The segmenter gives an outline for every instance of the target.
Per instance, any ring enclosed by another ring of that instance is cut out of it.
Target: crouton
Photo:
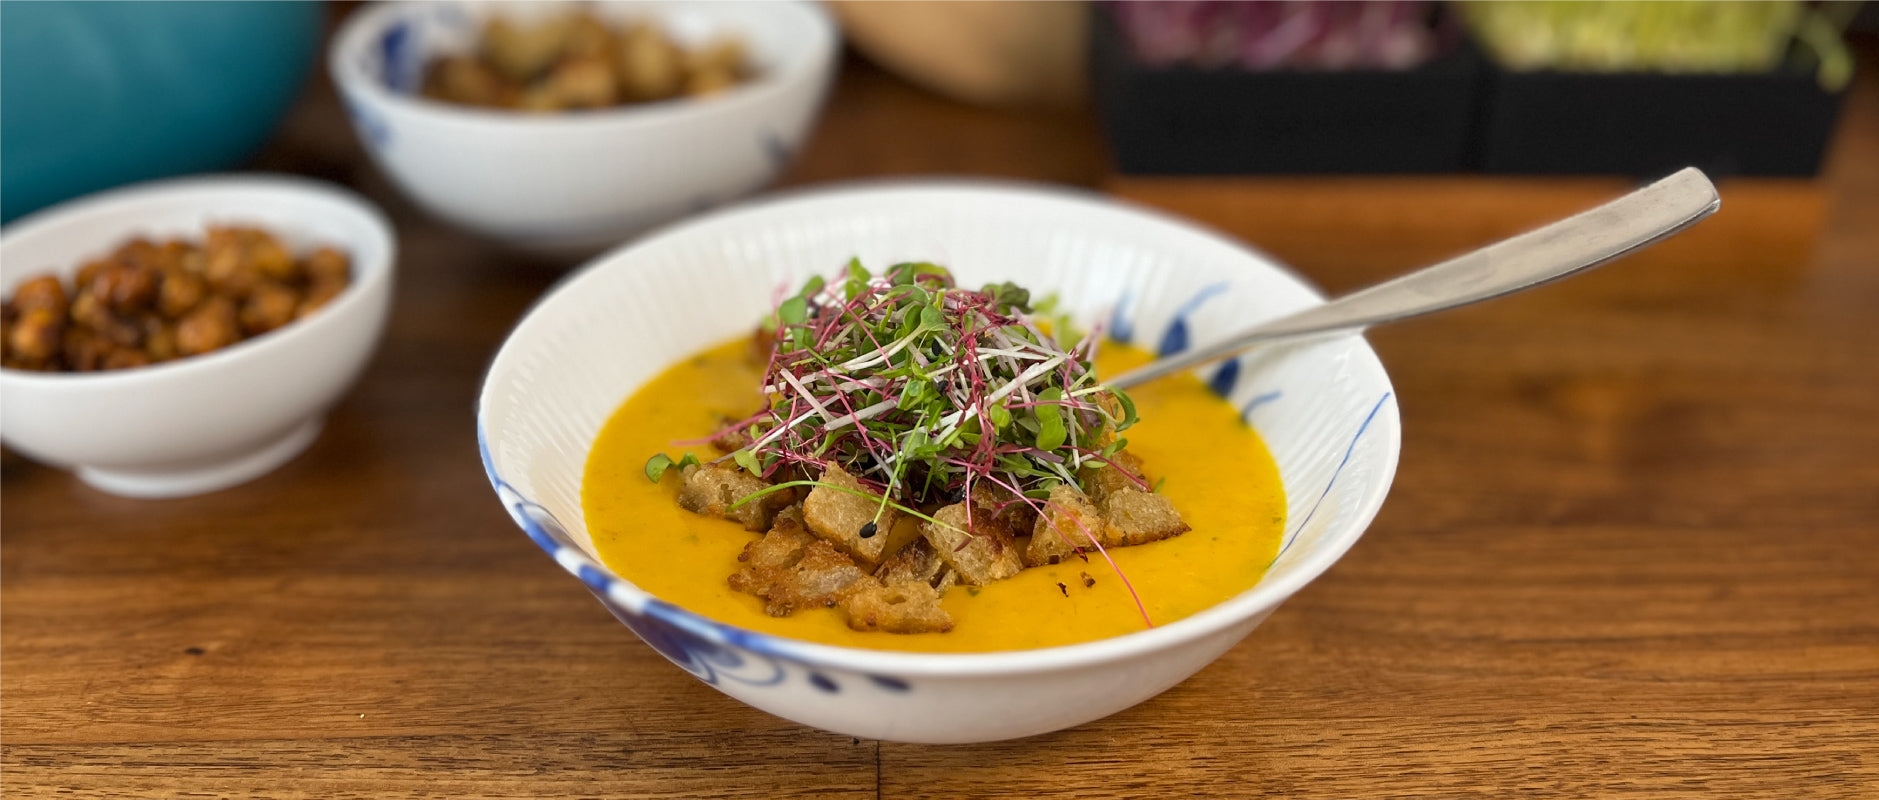
[[[981,585],[1012,576],[1023,569],[1023,562],[1010,530],[994,516],[974,517],[972,528],[968,533],[966,505],[959,503],[943,507],[934,513],[934,521],[923,526],[922,534],[940,558],[957,573],[960,582]]]
[[[945,633],[953,628],[951,616],[939,604],[940,593],[924,581],[916,580],[885,583],[870,578],[856,583],[841,602],[850,628],[859,631],[880,631],[899,634],[926,633]]]
[[[1007,528],[1015,533],[1021,533],[1031,531],[1038,516],[1032,502],[1025,500],[1004,487],[990,481],[982,480],[974,484],[971,495],[975,520],[981,513],[997,517]]]
[[[713,448],[723,453],[728,454],[744,448],[750,446],[753,440],[749,433],[744,429],[723,429],[709,442]],[[726,417],[720,417],[720,427],[728,426],[737,421]]]
[[[793,493],[787,490],[771,493],[732,509],[732,504],[766,488],[769,484],[734,465],[689,465],[681,471],[682,482],[677,500],[681,507],[692,512],[740,522],[750,531],[764,531],[768,529],[775,514],[793,502]]]
[[[1037,519],[1024,559],[1028,566],[1039,566],[1058,563],[1074,556],[1078,551],[1091,549],[1104,538],[1107,526],[1100,512],[1080,490],[1068,485],[1059,485],[1052,489],[1044,510]]]
[[[1100,506],[1111,492],[1129,489],[1140,491],[1144,490],[1146,482],[1140,459],[1124,450],[1112,455],[1109,463],[1093,460],[1085,464],[1078,472],[1078,480],[1091,502]]]
[[[746,546],[738,559],[746,565],[726,580],[732,590],[754,595],[766,601],[765,612],[773,616],[788,616],[800,609],[835,606],[842,601],[850,587],[863,579],[872,580],[849,556],[811,534],[800,525],[800,517],[791,509],[779,515],[779,524],[761,539]]]
[[[1166,496],[1133,488],[1110,491],[1098,506],[1108,528],[1103,544],[1107,546],[1130,546],[1156,541],[1180,534],[1190,529]]]
[[[913,541],[883,562],[873,575],[887,585],[910,581],[923,582],[942,594],[956,582],[956,574],[923,537]]]
[[[754,568],[789,568],[801,559],[804,550],[815,538],[803,524],[800,506],[792,506],[777,513],[772,529],[758,540],[748,544],[738,557],[738,561],[747,565],[746,570]]]
[[[839,466],[831,465],[819,480],[839,489],[818,486],[812,489],[804,503],[805,520],[809,530],[872,568],[906,543],[905,534],[895,531],[900,515],[890,506],[883,507],[880,497]]]

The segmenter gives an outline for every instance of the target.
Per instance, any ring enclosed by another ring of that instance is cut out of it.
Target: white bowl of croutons
[[[1061,407],[1057,423],[1135,414],[1069,399],[1105,394],[1055,349],[983,314],[1028,292],[1052,330],[1103,330],[1097,359],[1178,352],[1322,300],[1312,287],[1258,252],[1186,222],[1089,194],[1001,183],[923,182],[831,187],[747,203],[672,227],[596,259],[538,302],[507,337],[485,375],[478,410],[479,447],[496,496],[520,527],[634,633],[684,671],[758,710],[845,735],[924,743],[981,742],[1035,735],[1101,719],[1184,682],[1240,640],[1356,543],[1384,501],[1397,464],[1401,428],[1388,375],[1360,335],[1271,347],[1132,390],[1139,423],[1105,439],[1106,426],[1082,427],[1083,455],[1134,453],[1150,478],[1135,490],[1074,474],[1092,509],[1047,476],[1030,485],[1049,499],[1028,528],[1011,523],[1012,498],[981,506],[972,488],[931,501],[893,492],[890,523],[883,465],[922,460],[924,476],[898,484],[911,493],[942,462],[969,468],[973,454],[942,455],[950,426],[996,455],[1066,462],[1079,446],[1046,432],[1042,407]],[[1172,503],[1182,523],[1132,543],[1110,535],[1152,532],[1125,519],[1115,497],[1144,501],[1151,493]],[[936,345],[929,332],[994,329],[997,345]],[[1107,546],[1055,551],[1067,516]],[[1006,404],[1032,378],[1085,387]],[[864,420],[873,431],[851,446],[838,437]],[[906,427],[908,414],[932,420],[933,433]],[[782,493],[815,486],[798,502]],[[967,412],[992,423],[966,427]]]
[[[389,223],[370,203],[339,187],[295,177],[254,175],[170,180],[143,184],[85,197],[29,215],[0,229],[0,294],[4,294],[4,350],[0,355],[0,433],[8,447],[39,462],[74,470],[82,481],[108,493],[136,497],[175,497],[214,491],[250,481],[293,459],[316,439],[326,412],[355,381],[375,348],[390,308],[395,243]]]
[[[369,6],[348,18],[332,42],[328,64],[359,136],[378,165],[407,196],[441,219],[523,250],[560,254],[591,254],[660,224],[739,198],[769,183],[793,160],[817,115],[835,66],[839,35],[827,12],[812,2],[624,2],[566,3],[400,2]]]

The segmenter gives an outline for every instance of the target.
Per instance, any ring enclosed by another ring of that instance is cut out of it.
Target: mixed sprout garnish
[[[928,263],[898,263],[877,276],[853,260],[834,281],[817,275],[777,305],[768,323],[773,342],[761,389],[769,406],[720,430],[712,440],[738,445],[725,458],[782,489],[837,465],[880,493],[884,502],[920,516],[920,508],[962,500],[983,482],[1033,504],[1048,497],[1052,485],[1077,483],[1079,469],[1092,462],[1107,462],[1128,443],[1118,435],[1136,421],[1134,405],[1124,392],[1098,383],[1092,364],[1101,336],[1091,330],[1066,349],[1052,333],[1069,333],[1066,319],[1048,320],[1052,303],[1032,304],[1028,290],[1006,282],[975,290],[960,288],[947,269]],[[647,463],[647,476],[655,481],[667,467],[695,462],[693,455],[676,462],[662,453]]]

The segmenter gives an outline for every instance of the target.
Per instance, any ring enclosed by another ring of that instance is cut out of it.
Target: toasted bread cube
[[[981,513],[996,516],[1007,528],[1015,533],[1029,532],[1034,526],[1037,516],[1033,501],[1028,501],[1000,485],[989,481],[979,481],[973,487],[971,496],[974,507],[975,520]]]
[[[769,528],[776,513],[793,502],[792,493],[787,491],[774,492],[732,509],[732,504],[766,488],[769,484],[734,465],[689,465],[681,473],[682,481],[677,500],[681,507],[692,512],[740,522],[750,531],[763,531]]]
[[[956,574],[923,537],[911,542],[881,564],[874,574],[882,583],[890,585],[911,581],[923,582],[942,594],[956,582]]]
[[[1146,482],[1140,459],[1124,450],[1110,457],[1112,463],[1092,460],[1078,471],[1078,480],[1090,500],[1100,506],[1111,492],[1128,489],[1144,491]]]
[[[1107,534],[1107,525],[1098,509],[1082,492],[1069,485],[1059,485],[1052,489],[1044,510],[1036,521],[1031,540],[1025,552],[1025,564],[1032,566],[1054,564],[1072,558],[1080,551],[1093,549]]]
[[[860,631],[881,631],[900,634],[927,633],[942,633],[953,629],[953,619],[939,604],[940,593],[927,583],[919,580],[903,581],[884,584],[877,580],[867,579],[856,584],[846,595],[842,604],[850,628]]]
[[[1014,575],[1024,568],[1022,558],[1011,533],[995,516],[975,517],[968,532],[966,504],[960,503],[944,507],[935,512],[933,521],[923,526],[922,534],[939,557],[958,574],[959,581],[967,584],[982,585]]]
[[[1108,524],[1108,534],[1105,538],[1104,546],[1131,546],[1160,540],[1184,533],[1191,529],[1182,519],[1171,501],[1164,495],[1132,489],[1123,489],[1110,493],[1100,505],[1103,516]]]
[[[746,546],[738,559],[746,565],[726,580],[731,589],[756,596],[766,601],[765,612],[773,616],[788,616],[802,608],[836,606],[857,581],[872,580],[850,557],[807,532],[788,511],[779,516],[779,524],[761,539]]]
[[[883,507],[880,497],[839,466],[829,466],[819,481],[848,491],[818,486],[812,489],[804,503],[805,520],[810,531],[852,555],[871,569],[906,542],[904,533],[897,534],[895,528],[901,516],[890,506]]]
[[[770,531],[756,541],[748,543],[737,559],[747,565],[744,570],[768,568],[778,569],[792,567],[801,559],[805,548],[816,539],[803,525],[800,506],[791,506],[778,513]]]

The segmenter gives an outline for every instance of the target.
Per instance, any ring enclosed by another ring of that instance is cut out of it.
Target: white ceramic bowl
[[[511,333],[486,374],[477,417],[483,458],[500,500],[526,532],[644,640],[682,668],[751,706],[801,723],[854,736],[936,743],[988,741],[1042,733],[1096,719],[1140,702],[1184,680],[1232,646],[1355,543],[1382,503],[1395,470],[1401,430],[1389,382],[1374,353],[1359,336],[1267,349],[1209,370],[1206,376],[1264,437],[1280,467],[1290,514],[1281,555],[1257,586],[1205,612],[1142,632],[1073,646],[985,654],[933,655],[850,649],[780,638],[715,622],[655,598],[608,570],[596,557],[579,500],[584,459],[602,423],[628,395],[671,364],[703,348],[745,333],[768,308],[773,289],[834,270],[853,255],[872,265],[927,259],[953,267],[964,286],[1007,279],[1060,296],[1066,308],[1085,319],[1110,318],[1115,335],[1151,350],[1175,352],[1258,320],[1322,301],[1312,289],[1262,255],[1182,221],[1088,195],[1006,184],[867,185],[792,195],[715,213],[670,229],[596,260],[541,300]]]
[[[816,117],[834,68],[839,34],[826,11],[809,2],[601,2],[589,6],[608,20],[655,18],[682,41],[700,42],[723,32],[743,37],[761,76],[718,96],[583,112],[537,115],[470,108],[429,100],[415,94],[427,62],[435,53],[467,51],[477,38],[481,19],[491,14],[536,15],[563,10],[549,3],[400,2],[367,7],[350,16],[333,41],[328,68],[372,157],[403,191],[432,213],[455,224],[526,250],[591,254],[656,225],[738,198],[770,182],[790,163]]]
[[[249,481],[292,459],[316,438],[325,412],[358,376],[378,341],[390,304],[395,243],[385,217],[362,198],[327,184],[291,177],[241,176],[173,180],[143,184],[82,198],[25,217],[0,230],[0,290],[8,294],[22,281],[50,272],[68,284],[84,261],[101,257],[132,236],[201,239],[209,223],[255,224],[274,232],[296,253],[323,243],[346,250],[352,258],[353,283],[318,312],[276,330],[210,353],[135,369],[82,373],[43,373],[0,368],[0,434],[9,446],[38,461],[74,469],[87,484],[111,493],[139,497],[168,497],[203,493]]]

